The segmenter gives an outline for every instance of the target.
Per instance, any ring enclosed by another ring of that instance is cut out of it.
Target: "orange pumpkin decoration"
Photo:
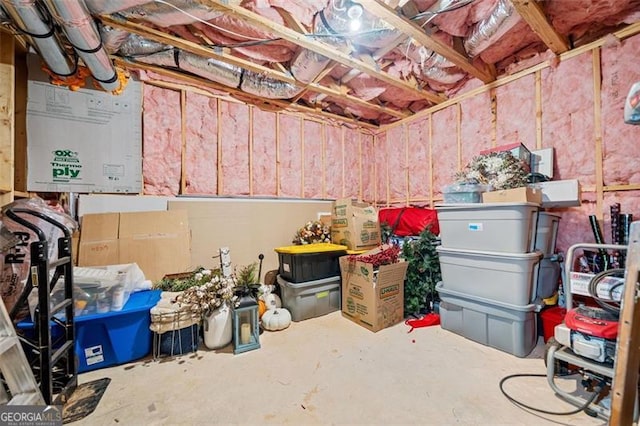
[[[259,313],[259,317],[261,318],[263,314],[267,311],[267,307],[266,303],[262,300],[261,299],[258,301]]]

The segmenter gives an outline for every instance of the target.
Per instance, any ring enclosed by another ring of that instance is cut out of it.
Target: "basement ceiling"
[[[0,0],[0,20],[15,34],[34,47],[54,74],[69,74],[74,57],[79,57],[106,91],[118,88],[112,63],[121,68],[138,69],[214,89],[247,103],[270,110],[295,110],[375,125],[394,122],[453,97],[470,80],[486,83],[551,58],[640,21],[640,0],[385,0],[84,0],[51,0],[33,5],[20,0]]]

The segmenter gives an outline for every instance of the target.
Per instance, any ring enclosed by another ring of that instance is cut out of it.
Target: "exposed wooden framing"
[[[276,111],[276,123],[275,132],[276,132],[275,136],[276,150],[275,148],[276,154],[276,196],[280,196],[281,193],[280,188],[280,129],[280,113]]]
[[[636,190],[640,190],[640,184],[628,184],[624,185],[608,185],[603,187],[603,191],[608,192]]]
[[[596,210],[595,214],[599,221],[602,221],[604,217],[603,204],[604,206],[604,193],[603,189],[604,185],[603,167],[602,134],[601,97],[601,58],[599,48],[595,48],[592,52],[593,86],[594,100],[594,137],[595,145],[594,149],[595,171],[596,199]]]
[[[14,112],[15,98],[15,46],[13,36],[4,32],[0,34],[0,206],[13,201],[14,192],[15,144]]]
[[[362,138],[362,133],[358,131],[358,164],[359,178],[358,199],[362,201],[364,197],[363,188],[363,169],[362,158],[363,154],[362,143],[363,145]]]
[[[361,60],[356,59],[326,44],[313,40],[298,32],[268,20],[261,16],[242,7],[230,3],[223,0],[196,0],[202,4],[208,6],[217,10],[221,10],[232,16],[239,18],[248,22],[275,35],[300,46],[311,50],[328,58],[338,62],[350,68],[355,68],[371,76],[387,83],[395,87],[412,91],[419,94],[424,98],[433,103],[437,103],[442,102],[445,98],[439,94],[424,90],[403,80],[396,78],[385,72],[381,72],[376,65],[373,65]]]
[[[428,148],[429,156],[429,187],[430,197],[429,195],[430,201],[430,207],[433,208],[434,206],[434,192],[433,188],[434,182],[433,174],[434,170],[433,147],[433,133],[432,118],[432,114],[427,116],[428,124],[428,132],[429,150]]]
[[[254,133],[253,128],[254,125],[253,120],[253,112],[255,107],[249,104],[248,108],[249,108],[248,112],[249,116],[249,130],[248,151],[249,161],[248,159],[249,165],[249,195],[253,197],[253,145],[254,147],[253,141],[253,137]]]
[[[157,66],[135,62],[129,62],[119,58],[114,58],[116,65],[128,68],[138,69],[152,71],[161,75],[181,80],[187,84],[210,88],[245,97],[248,97],[247,94],[239,90],[229,88],[201,77],[191,76],[175,71],[170,70]],[[308,114],[324,117],[343,122],[354,124],[360,127],[371,129],[378,129],[379,127],[373,124],[362,122],[335,114],[297,104],[292,106],[289,102],[274,99],[267,102],[284,110],[290,109]],[[174,83],[164,83],[154,82],[152,83],[180,89],[185,88]],[[202,95],[212,96],[212,94],[202,90]],[[264,103],[264,99],[259,100]]]
[[[441,103],[425,109],[408,118],[386,125],[380,126],[380,131],[385,131],[396,126],[404,124],[404,120],[413,121],[432,114],[433,113],[446,108],[463,100],[475,97],[479,94],[489,91],[494,88],[508,84],[525,76],[549,67],[553,64],[548,60],[536,65],[516,73],[498,78],[497,80],[467,92],[454,98],[451,98]],[[564,61],[591,50],[596,49],[610,42],[612,35],[620,40],[627,38],[640,33],[640,21],[626,27],[607,36],[559,55],[558,60]]]
[[[346,197],[346,175],[345,170],[346,172],[345,157],[345,131],[346,131],[344,127],[341,127],[341,146],[342,168],[342,197]]]
[[[18,44],[16,44],[15,71],[15,96],[14,129],[15,138],[14,147],[14,187],[16,196],[18,196],[18,191],[27,192],[27,133],[26,124],[27,92],[28,78],[26,59],[26,55],[19,53]]]
[[[219,97],[216,101],[217,127],[217,189],[217,195],[223,195],[223,184],[222,155],[223,155],[222,146],[222,103]]]
[[[397,29],[411,37],[417,42],[423,46],[441,55],[472,76],[486,83],[496,80],[495,71],[487,65],[481,68],[474,65],[471,60],[438,40],[427,35],[423,29],[418,25],[405,17],[400,15],[394,10],[379,0],[358,0],[368,12],[382,19]]]
[[[181,125],[181,164],[180,187],[179,194],[185,194],[186,186],[186,167],[187,163],[186,159],[187,141],[187,121],[186,98],[186,91],[181,89],[180,94],[180,103]]]
[[[408,125],[405,124],[403,127],[404,142],[405,152],[405,178],[406,194],[405,203],[408,207],[410,198],[410,184],[409,161],[409,132]]]
[[[375,154],[377,151],[377,145],[378,141],[379,133],[378,133],[373,136],[374,151],[373,168],[373,175],[374,183],[373,192],[374,196],[373,197],[373,201],[376,205],[379,203],[378,192],[378,171],[376,165],[376,161]]]
[[[462,134],[461,136],[462,112],[461,105],[459,102],[456,109],[457,115],[456,127],[457,141],[457,171],[459,171],[463,168],[462,161]]]
[[[326,161],[326,125],[323,125],[321,128],[322,155],[322,196],[325,200],[327,198],[326,181],[326,170],[327,166]]]
[[[539,3],[531,0],[512,0],[511,2],[518,13],[551,51],[557,54],[563,53],[569,50],[569,44],[567,38],[556,31],[547,20],[546,16]]]
[[[204,57],[217,59],[256,73],[262,74],[283,82],[296,85],[310,91],[321,93],[330,96],[343,97],[350,102],[369,109],[389,114],[398,118],[406,118],[407,114],[379,105],[368,102],[354,96],[348,95],[342,90],[332,89],[315,82],[308,84],[297,81],[289,72],[281,71],[254,63],[250,61],[179,38],[141,24],[117,19],[104,14],[100,18],[102,22],[115,28],[134,33],[158,42],[172,45],[190,53]],[[264,99],[239,90],[235,90],[236,93],[241,94],[246,98],[256,98],[262,100]],[[231,92],[233,88],[219,84],[220,90],[226,90]],[[132,62],[120,60],[121,66],[128,67]]]
[[[627,257],[623,298],[616,355],[614,365],[613,387],[609,425],[614,426],[624,426],[634,424],[634,409],[637,398],[638,373],[640,365],[640,304],[638,300],[638,284],[640,280],[640,220],[631,224]]]
[[[542,113],[543,115],[542,106],[542,91],[541,72],[539,69],[535,74],[535,98],[536,104],[535,104],[536,138],[536,149],[542,149]]]
[[[491,114],[491,141],[493,147],[497,146],[497,97],[496,88],[490,90]]]
[[[299,119],[300,124],[299,135],[300,142],[301,160],[301,198],[305,198],[305,177],[304,179],[305,171],[305,145],[304,140],[305,142],[304,133],[304,119],[300,118]]]

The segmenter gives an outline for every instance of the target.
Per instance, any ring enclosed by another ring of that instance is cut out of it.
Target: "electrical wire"
[[[505,391],[503,386],[505,382],[513,378],[522,377],[547,377],[547,374],[528,374],[523,373],[519,374],[514,374],[503,377],[499,383],[499,386],[502,393],[510,402],[522,408],[545,414],[554,415],[571,415],[576,414],[587,409],[589,406],[601,392],[603,383],[599,383],[596,387],[596,389],[583,405],[571,411],[563,412],[557,412],[536,408],[517,400],[511,396]]]
[[[593,276],[589,282],[588,287],[588,291],[590,295],[597,303],[601,307],[606,311],[615,315],[618,316],[620,312],[620,303],[618,302],[612,303],[598,296],[598,291],[597,293],[598,286],[603,279],[610,276],[620,276],[624,277],[625,269],[621,268],[615,268],[603,271]],[[612,287],[609,292],[610,296],[614,287]],[[617,284],[615,288],[620,287]]]
[[[237,33],[211,23],[200,18],[174,5],[164,0],[153,0],[154,2],[166,5],[195,20],[212,28],[249,40],[258,41],[269,40],[267,39],[261,39],[252,37]]]

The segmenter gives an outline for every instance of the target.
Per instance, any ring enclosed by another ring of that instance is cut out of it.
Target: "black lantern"
[[[234,354],[237,354],[260,348],[259,335],[259,316],[258,305],[255,299],[249,293],[241,294],[237,307],[235,307],[233,317],[233,325],[234,331],[233,335],[234,349]]]

